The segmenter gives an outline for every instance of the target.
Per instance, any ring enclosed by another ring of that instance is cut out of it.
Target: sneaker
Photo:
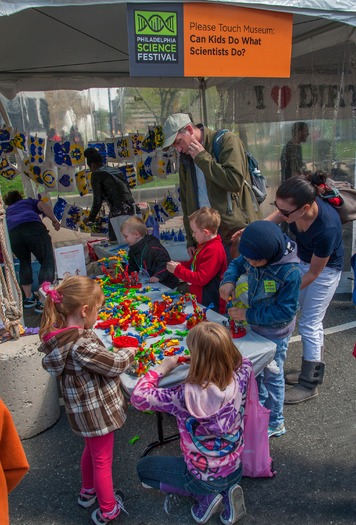
[[[171,493],[165,494],[165,498],[163,506],[164,512],[168,515],[169,515],[171,510],[172,510],[173,506],[178,506],[180,502],[180,498],[177,494]]]
[[[89,508],[90,507],[95,503],[97,498],[96,495],[94,488],[93,491],[88,491],[82,490],[79,495],[78,498],[78,503],[81,507],[85,508]]]
[[[32,296],[29,298],[25,298],[23,302],[23,307],[27,309],[27,308],[31,308],[35,306],[37,303],[38,302],[33,293]]]
[[[114,493],[116,501],[115,508],[110,513],[102,512],[100,508],[98,508],[92,513],[91,517],[93,521],[96,525],[104,525],[109,522],[115,520],[119,516],[121,509],[127,513],[124,507],[124,493],[120,490],[115,490]]]
[[[196,522],[202,524],[206,523],[215,512],[217,512],[219,506],[222,500],[222,495],[220,494],[210,495],[204,496],[198,500],[196,504],[191,507],[191,512],[192,516]]]
[[[224,509],[222,513],[220,513],[220,518],[221,522],[225,525],[232,525],[242,518],[246,513],[246,509],[244,499],[243,490],[239,484],[235,484],[228,489],[222,492]]]
[[[268,438],[273,437],[279,437],[285,434],[286,433],[286,429],[284,423],[282,423],[276,427],[270,426],[268,428]]]
[[[37,301],[35,307],[35,312],[39,314],[42,314],[44,310],[44,308],[43,304],[39,301]]]

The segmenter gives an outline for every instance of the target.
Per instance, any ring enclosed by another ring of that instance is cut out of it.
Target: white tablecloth
[[[248,327],[246,336],[238,339],[234,339],[234,343],[242,355],[250,359],[256,376],[272,361],[277,346],[274,343],[263,337],[250,331]],[[189,365],[183,363],[160,381],[160,386],[164,387],[177,385],[183,381],[187,375]],[[137,377],[124,372],[120,377],[124,390],[129,394],[131,394],[138,379]],[[160,284],[156,285],[152,284],[153,291],[145,293],[153,301],[162,300],[162,293],[167,293],[172,292],[170,289]],[[207,313],[207,320],[222,324],[227,318],[209,309]],[[112,347],[111,336],[102,330],[95,329],[96,334],[98,335],[107,347]],[[183,330],[187,328],[183,325],[168,326],[173,332],[173,334],[166,336],[174,338],[174,332],[177,330]],[[161,336],[147,339],[147,347],[162,338],[163,334]],[[193,311],[192,306],[189,302],[185,309],[186,313],[190,313]],[[186,346],[185,338],[179,342],[179,346]],[[148,309],[147,304],[142,304],[141,308],[143,311]],[[134,334],[134,330],[130,328],[129,332]]]

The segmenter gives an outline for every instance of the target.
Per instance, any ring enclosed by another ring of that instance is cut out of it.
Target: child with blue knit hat
[[[285,384],[283,369],[290,337],[295,327],[301,278],[296,244],[283,234],[279,226],[269,221],[258,220],[248,225],[242,233],[239,246],[240,256],[231,262],[222,280],[220,287],[220,295],[226,302],[230,298],[234,299],[236,283],[241,275],[247,274],[248,280],[248,308],[231,307],[228,311],[230,317],[236,321],[247,321],[252,331],[267,338],[276,344],[276,350],[275,359],[278,369],[266,367],[258,377],[260,400],[263,405],[271,411],[268,431],[269,437],[278,437],[286,433],[283,411]]]

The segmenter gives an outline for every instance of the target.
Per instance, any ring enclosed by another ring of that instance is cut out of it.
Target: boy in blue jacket
[[[220,287],[220,295],[225,300],[234,299],[236,282],[242,274],[248,274],[248,309],[232,307],[228,311],[230,317],[237,321],[247,321],[252,331],[267,338],[276,344],[275,360],[279,370],[265,368],[257,379],[259,383],[260,402],[267,408],[271,410],[268,433],[270,437],[278,437],[286,433],[283,414],[285,383],[283,369],[290,337],[295,327],[301,278],[296,244],[285,236],[277,225],[271,222],[261,220],[250,223],[242,233],[239,248],[240,256],[231,262],[223,277]]]

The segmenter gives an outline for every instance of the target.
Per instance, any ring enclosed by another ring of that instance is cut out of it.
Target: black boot
[[[313,398],[318,395],[317,385],[322,384],[323,380],[325,365],[323,362],[307,361],[303,359],[301,372],[298,379],[298,384],[287,390],[286,389],[284,404],[298,404]]]

